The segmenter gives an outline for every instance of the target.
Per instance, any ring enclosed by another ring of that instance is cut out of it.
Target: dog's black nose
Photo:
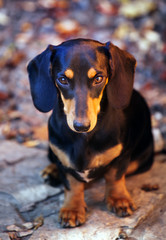
[[[90,126],[90,122],[88,120],[86,121],[80,122],[76,120],[75,120],[73,125],[76,131],[79,132],[87,132],[89,130]]]

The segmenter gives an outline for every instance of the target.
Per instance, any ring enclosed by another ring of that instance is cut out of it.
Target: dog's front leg
[[[106,185],[106,201],[108,210],[109,210],[112,212],[117,214],[118,216],[123,217],[131,215],[136,208],[135,204],[134,204],[130,195],[126,187],[125,180],[125,174],[124,174],[119,178],[117,180],[117,169],[111,167],[105,175]]]
[[[59,218],[62,226],[65,227],[75,227],[80,225],[84,223],[85,222],[85,218],[86,204],[84,200],[84,183],[78,181],[73,177],[70,175],[68,175],[67,178],[69,182],[70,186],[70,190],[66,190],[65,188],[65,198],[63,206],[60,211]]]

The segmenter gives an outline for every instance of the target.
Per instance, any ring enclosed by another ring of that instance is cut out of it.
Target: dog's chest
[[[74,171],[76,176],[82,180],[86,182],[88,182],[101,175],[106,167],[111,161],[119,156],[123,148],[121,143],[117,144],[114,146],[104,151],[100,152],[95,152],[95,153],[89,148],[79,148],[79,151],[77,151],[72,147],[71,147],[69,152],[61,150],[60,148],[50,142],[50,146],[52,150],[64,167],[71,169]]]
[[[77,172],[85,182],[89,182],[94,179],[94,178],[99,177],[103,174],[106,168],[112,160],[119,156],[122,150],[122,144],[118,144],[101,153],[99,153],[95,155],[91,158],[89,163],[87,169],[86,169],[81,172]]]
[[[95,177],[90,177],[91,173],[91,171],[94,171],[90,169],[88,169],[81,172],[77,171],[76,170],[76,174],[78,174],[81,178],[82,180],[88,183],[89,182],[93,180],[94,178]]]

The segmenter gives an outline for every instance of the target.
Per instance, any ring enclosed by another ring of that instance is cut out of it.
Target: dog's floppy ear
[[[121,109],[126,107],[129,103],[132,93],[133,87],[134,77],[136,62],[135,58],[132,55],[125,51],[120,49],[111,43],[109,42],[105,44],[107,48],[108,48],[110,56],[109,63],[111,70],[111,77],[107,85],[107,89],[108,101],[109,99],[111,105],[115,108]]]
[[[28,65],[27,69],[29,74],[30,86],[33,101],[35,106],[39,111],[43,112],[47,112],[53,109],[56,100],[57,92],[56,88],[52,80],[50,72],[50,68],[51,60],[50,60],[54,46],[50,45],[49,45],[45,51],[38,55],[33,59],[32,59]]]

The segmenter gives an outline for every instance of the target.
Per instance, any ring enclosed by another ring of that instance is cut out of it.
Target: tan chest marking
[[[105,166],[109,164],[112,160],[119,156],[123,148],[122,144],[120,143],[102,153],[98,154],[95,156],[94,157],[91,161],[88,167],[88,169],[91,168],[96,168],[101,166]]]
[[[69,156],[59,148],[55,145],[50,142],[49,143],[50,147],[53,152],[58,158],[60,162],[61,162],[63,166],[68,167],[73,167],[70,160]]]

